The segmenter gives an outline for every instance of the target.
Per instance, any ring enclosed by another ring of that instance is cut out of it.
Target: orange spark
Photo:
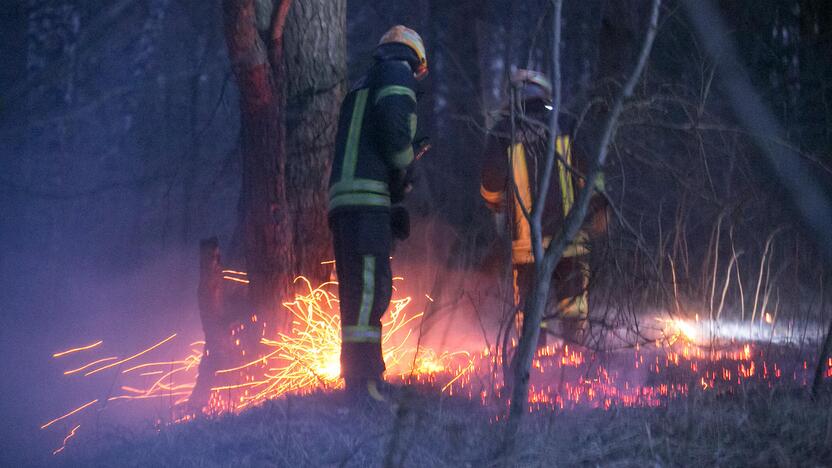
[[[281,351],[277,350],[273,352],[268,354],[248,363],[232,368],[224,369],[216,371],[215,374],[220,374],[227,373],[244,369],[260,363],[265,365],[268,361],[268,359]]]
[[[118,359],[117,357],[113,356],[94,361],[75,369],[69,370],[62,373],[65,375],[70,375],[84,370],[95,365],[105,362]]]
[[[534,410],[587,406],[609,409],[620,406],[658,407],[669,399],[687,395],[697,390],[716,391],[754,379],[769,379],[768,367],[752,344],[734,341],[729,349],[700,348],[696,344],[697,334],[704,337],[705,332],[697,322],[678,319],[656,319],[662,322],[661,338],[648,347],[636,344],[634,356],[627,356],[627,367],[633,365],[642,372],[667,377],[669,381],[650,383],[628,380],[627,373],[598,364],[593,355],[573,346],[551,345],[535,354],[529,400]],[[336,282],[328,282],[315,287],[306,278],[298,278],[307,288],[282,305],[288,312],[292,329],[281,332],[262,326],[261,353],[238,360],[244,364],[216,371],[225,378],[211,389],[205,413],[215,414],[232,413],[290,393],[299,394],[337,389],[343,385],[340,375],[341,326]],[[506,389],[501,383],[503,349],[486,346],[475,352],[435,350],[419,346],[411,336],[416,336],[423,313],[407,310],[413,299],[396,294],[382,320],[382,351],[387,368],[386,379],[398,382],[432,385],[446,394],[466,396],[486,404],[501,399]],[[205,341],[190,343],[187,356],[179,360],[160,362],[138,362],[117,375],[126,381],[117,383],[121,393],[109,397],[106,401],[160,399],[173,408],[189,401],[204,350],[195,347]],[[90,375],[135,359],[172,339],[175,334],[153,346],[126,359],[106,365],[86,374]],[[259,337],[261,331],[256,316],[233,329],[229,342],[239,337],[246,326],[255,327]],[[93,362],[64,374],[79,372],[118,358],[112,357]],[[769,362],[772,377],[779,379],[782,374],[776,362]],[[692,378],[680,384],[671,374],[685,372]],[[44,427],[80,411],[99,400],[94,401],[48,423]],[[191,420],[196,415],[170,417],[171,423]],[[242,278],[226,277],[231,281],[248,282]],[[802,375],[796,369],[794,378],[798,382]]]
[[[89,376],[107,369],[111,368],[129,361],[138,357],[158,347],[174,338],[177,334],[175,333],[158,343],[142,351],[122,360],[112,363],[97,369],[89,372],[84,375]]]
[[[249,284],[250,282],[249,280],[243,279],[238,278],[230,276],[223,276],[223,279],[232,281],[244,284]]]
[[[63,440],[61,447],[58,448],[51,453],[54,455],[56,455],[66,449],[67,443],[71,438],[75,436],[76,432],[81,425],[79,424],[72,428],[70,432]]]
[[[69,354],[94,348],[102,344],[104,340],[100,340],[92,344],[80,347],[74,348],[53,354],[52,357],[54,358],[58,358]]]
[[[108,398],[107,402],[111,401],[124,400],[138,400],[160,398],[166,398],[174,396],[185,396],[190,395],[191,391],[186,391],[184,392],[180,392],[166,393],[147,395],[121,395],[113,397]]]
[[[222,273],[227,274],[234,274],[243,276],[247,276],[247,272],[243,272],[232,270],[228,269],[230,270],[222,270]]]
[[[166,366],[178,364],[184,364],[188,362],[184,360],[178,361],[171,361],[155,362],[140,364],[127,369],[121,372],[125,374],[141,368],[160,366]]]
[[[79,412],[92,405],[99,401],[98,399],[95,399],[63,415],[48,422],[40,427],[40,429],[44,429],[50,426],[56,422],[60,421]]]
[[[261,338],[261,344],[275,349],[256,359],[236,367],[220,370],[216,374],[226,374],[237,371],[244,371],[248,374],[262,372],[261,376],[245,376],[244,381],[212,387],[213,392],[237,390],[246,390],[244,395],[233,398],[237,410],[291,392],[306,392],[316,389],[333,389],[341,386],[340,373],[340,348],[341,344],[339,302],[333,290],[337,283],[329,282],[314,288],[306,278],[300,277],[296,280],[306,284],[306,292],[296,295],[295,300],[283,304],[292,316],[292,329],[286,333],[278,333],[277,339]],[[411,359],[405,358],[416,350],[407,343],[414,328],[413,323],[422,317],[422,313],[408,315],[404,310],[412,301],[410,297],[391,300],[391,307],[382,320],[382,341],[384,358],[388,369],[387,375],[403,378],[409,374],[431,374],[441,372],[451,372],[450,361],[460,353],[444,353],[438,357],[434,352],[430,358],[422,356],[415,363],[416,368],[410,369]],[[458,367],[464,371],[471,368],[470,356],[465,365]]]

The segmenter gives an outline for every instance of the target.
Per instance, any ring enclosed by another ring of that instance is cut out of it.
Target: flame
[[[687,343],[696,343],[700,338],[699,328],[698,325],[679,318],[664,318],[658,317],[654,319],[663,324],[662,338],[668,345],[672,345],[681,340]]]
[[[766,356],[750,341],[736,341],[721,349],[697,344],[706,338],[702,324],[679,319],[655,318],[661,325],[660,337],[651,343],[636,346],[633,352],[618,353],[616,362],[599,362],[596,357],[569,345],[549,345],[534,355],[529,392],[530,410],[559,410],[576,407],[611,408],[617,406],[655,407],[692,392],[730,392],[747,382],[758,382],[772,386],[783,378],[806,386],[810,377],[807,362],[802,362],[802,368]],[[262,354],[241,365],[217,371],[228,383],[212,387],[208,406],[202,410],[210,414],[236,412],[284,395],[336,390],[343,385],[340,375],[340,321],[336,282],[329,282],[314,287],[306,278],[298,278],[304,290],[282,305],[292,318],[289,331],[261,337]],[[483,405],[494,404],[505,405],[501,371],[503,364],[502,350],[486,346],[475,352],[460,350],[439,350],[421,346],[415,338],[423,313],[410,313],[411,297],[401,295],[395,287],[396,295],[383,319],[382,348],[387,369],[386,378],[391,381],[434,386],[446,395],[457,395],[480,401]],[[149,359],[154,351],[173,342],[175,333],[124,359],[114,356],[95,358],[64,372],[68,376],[87,376],[110,371],[114,377],[118,393],[107,398],[105,402],[161,399],[171,403],[170,424],[192,420],[196,415],[184,406],[195,384],[204,349],[205,341],[191,342],[181,358],[172,360]],[[88,408],[100,401],[94,399],[41,426],[44,430],[58,422],[73,419],[74,426],[54,454],[63,452],[68,441],[75,437]],[[53,354],[54,359],[92,349],[102,354],[103,339],[93,343]],[[245,324],[241,324],[230,333],[238,342]],[[832,378],[832,357],[827,363],[826,378]],[[246,273],[228,270],[223,273],[245,277]],[[132,366],[122,370],[119,366],[132,361]],[[252,315],[251,322],[258,323],[257,317]]]
[[[266,352],[242,365],[217,371],[218,375],[237,377],[237,382],[214,387],[205,413],[220,413],[240,410],[289,393],[303,393],[340,388],[343,384],[340,378],[340,321],[336,282],[328,282],[314,288],[306,278],[298,278],[306,286],[305,291],[282,305],[292,317],[290,332],[278,333],[274,338],[262,337],[261,342]],[[162,361],[153,359],[142,363],[140,359],[174,340],[178,334],[174,333],[150,346],[125,358],[111,356],[95,359],[63,372],[70,377],[80,373],[85,377],[109,371],[137,383],[123,383],[117,386],[121,393],[108,397],[106,402],[160,399],[170,399],[173,407],[183,407],[195,385],[199,365],[203,357],[204,340],[190,343],[188,352],[181,359]],[[417,349],[411,337],[422,315],[408,313],[407,308],[413,299],[406,296],[392,299],[390,308],[382,320],[383,330],[382,343],[388,378],[406,381],[434,382],[437,374],[448,374],[444,392],[475,367],[473,357],[466,352],[437,352],[431,349]],[[41,426],[43,430],[60,421],[77,416],[101,400],[95,399]],[[56,358],[100,347],[104,340],[52,354]],[[225,279],[245,283],[246,272],[224,270]],[[178,422],[193,419],[193,413],[178,416],[172,420]],[[232,337],[244,329],[244,324],[232,331]],[[75,437],[79,423],[65,440]],[[64,452],[65,441],[53,454]],[[119,366],[133,361],[133,366],[123,369]],[[251,323],[257,323],[257,316],[252,316]]]
[[[212,391],[244,390],[243,395],[237,397],[234,406],[237,410],[290,393],[307,393],[317,390],[330,390],[340,388],[343,384],[340,378],[340,350],[341,346],[339,304],[334,290],[338,283],[328,282],[314,288],[306,278],[298,278],[305,286],[305,292],[296,296],[295,300],[282,304],[292,316],[291,329],[289,333],[279,333],[277,339],[261,338],[261,344],[274,350],[243,365],[216,372],[220,374],[266,368],[262,376],[246,378],[244,382],[214,387]],[[382,346],[388,377],[403,379],[410,374],[423,375],[448,371],[450,362],[462,353],[437,353],[432,350],[425,350],[413,359],[418,350],[409,342],[416,322],[422,317],[421,313],[410,315],[405,310],[412,301],[410,296],[392,300],[390,308],[382,321]],[[224,409],[228,402],[219,402],[219,397],[212,401],[213,410]]]

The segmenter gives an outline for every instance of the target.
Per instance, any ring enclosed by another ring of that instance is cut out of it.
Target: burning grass
[[[421,396],[406,403],[406,410],[345,411],[330,394],[322,393],[274,400],[244,413],[165,427],[159,431],[114,430],[95,444],[80,445],[77,452],[70,452],[66,462],[92,466],[382,466],[389,460],[393,466],[503,466],[503,461],[512,466],[828,466],[832,459],[832,416],[829,398],[815,403],[781,390],[759,390],[724,398],[698,390],[684,398],[676,399],[659,408],[582,409],[570,411],[536,412],[527,418],[517,458],[510,460],[501,459],[502,424],[491,422],[489,411],[468,399]]]
[[[202,342],[189,343],[180,360],[154,361],[153,354],[178,342],[174,333],[127,357],[107,356],[107,343],[101,340],[52,354],[59,362],[67,363],[69,379],[111,372],[119,390],[113,394],[84,402],[41,426],[57,437],[56,455],[71,452],[74,444],[83,445],[84,429],[95,425],[98,412],[118,410],[118,404],[142,404],[134,400],[150,400],[168,406],[167,416],[155,419],[155,430],[195,447],[211,442],[190,442],[191,432],[213,431],[223,440],[235,437],[222,427],[271,418],[293,428],[279,443],[273,441],[264,445],[280,453],[278,447],[296,445],[298,452],[272,462],[309,464],[334,463],[346,450],[378,454],[389,431],[404,424],[400,415],[390,422],[390,414],[374,415],[351,412],[353,423],[330,414],[329,424],[314,402],[336,415],[346,411],[331,398],[341,384],[339,377],[340,323],[334,282],[315,287],[306,282],[306,292],[284,305],[293,316],[291,332],[262,340],[265,354],[245,364],[217,372],[239,377],[230,384],[215,387],[205,412],[216,418],[200,418],[186,406],[202,356]],[[786,346],[765,347],[749,342],[726,342],[722,347],[697,345],[698,323],[661,319],[660,335],[652,344],[614,353],[595,353],[565,345],[553,345],[539,351],[534,359],[530,393],[530,444],[545,434],[564,443],[590,443],[594,436],[586,432],[586,441],[568,441],[583,430],[551,433],[550,424],[581,427],[581,417],[597,423],[596,431],[611,438],[579,464],[616,456],[613,447],[622,443],[601,421],[623,425],[636,442],[645,430],[651,460],[674,464],[670,455],[693,448],[672,448],[671,436],[683,432],[672,418],[685,416],[688,432],[700,423],[688,411],[718,412],[724,406],[739,416],[777,398],[803,412],[810,404],[776,394],[784,388],[802,389],[810,382],[812,369]],[[450,437],[473,458],[482,457],[477,437],[494,440],[506,408],[502,383],[500,353],[488,348],[475,352],[418,348],[414,336],[422,314],[409,311],[410,297],[396,297],[385,317],[383,343],[388,380],[424,389],[433,396],[398,405],[407,410],[413,434],[429,433],[426,440]],[[230,442],[229,451],[243,458],[260,456],[262,449],[241,441]],[[528,454],[532,465],[548,458],[576,455],[547,448]],[[331,436],[332,453],[312,455],[312,441]],[[430,454],[427,444],[422,455],[439,465],[448,464],[451,454]],[[150,452],[173,450],[173,446],[149,435],[145,443],[158,445]],[[277,436],[277,429],[251,429],[264,432],[250,435],[255,440]],[[212,459],[191,454],[183,463],[202,464]],[[703,426],[697,429],[704,440],[720,441]],[[633,416],[640,426],[633,426],[610,415]],[[370,427],[373,435],[355,433],[353,427]],[[354,420],[373,417],[383,418],[356,425]],[[250,448],[251,456],[234,447],[238,443]],[[235,417],[230,417],[254,406],[265,406]],[[292,415],[291,401],[299,404],[298,414]],[[437,427],[421,428],[431,419]],[[327,426],[313,431],[308,424]],[[128,442],[124,449],[130,451],[135,447]],[[471,415],[472,421],[464,422],[464,415]],[[225,456],[212,449],[215,457]]]
[[[263,354],[244,364],[215,372],[230,382],[212,388],[208,406],[202,409],[205,414],[218,415],[238,412],[284,395],[336,390],[342,386],[340,376],[340,318],[338,312],[337,283],[327,283],[314,288],[307,280],[300,278],[307,290],[283,305],[292,317],[291,330],[271,338],[263,337],[261,342]],[[78,430],[77,423],[70,430],[68,424],[96,418],[96,414],[102,411],[118,411],[112,405],[137,400],[153,400],[169,406],[168,417],[156,420],[159,425],[189,421],[197,416],[187,404],[189,395],[194,388],[205,342],[190,342],[180,359],[163,361],[151,358],[158,349],[177,345],[175,333],[127,357],[112,356],[102,357],[108,345],[102,340],[54,353],[53,358],[70,366],[64,373],[68,378],[88,377],[102,373],[112,374],[117,390],[103,398],[93,399],[43,424],[42,429],[65,429],[69,431],[57,453],[62,452]],[[412,298],[405,296],[394,299],[383,321],[383,346],[388,378],[402,382],[434,383],[445,379],[445,390],[472,368],[472,355],[466,351],[441,352],[424,348],[417,349],[413,335],[422,314],[407,311]],[[237,335],[244,330],[246,324],[240,324],[231,333]],[[256,325],[257,316],[250,320]]]

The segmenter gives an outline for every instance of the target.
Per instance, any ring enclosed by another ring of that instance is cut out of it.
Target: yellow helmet
[[[419,62],[414,72],[414,77],[419,80],[425,77],[428,72],[428,68],[426,56],[426,50],[422,39],[417,32],[402,25],[397,25],[388,30],[379,41],[379,45],[390,43],[399,43],[407,46],[415,52]]]

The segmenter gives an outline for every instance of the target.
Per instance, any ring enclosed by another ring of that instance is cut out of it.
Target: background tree
[[[281,301],[289,295],[294,260],[292,218],[286,199],[285,178],[285,76],[283,40],[287,16],[292,4],[291,0],[278,2],[247,0],[226,0],[223,4],[225,19],[225,30],[230,60],[237,80],[240,93],[241,139],[243,178],[240,205],[245,264],[250,282],[248,296],[251,302],[252,313],[259,315],[263,322],[279,328],[285,325],[278,312]]]
[[[316,282],[327,281],[329,270],[322,262],[330,258],[330,240],[327,220],[328,176],[344,85],[346,41],[345,34],[346,3],[329,1],[294,2],[280,1],[224,1],[226,41],[240,92],[242,180],[238,232],[241,236],[248,282],[244,304],[235,303],[233,288],[224,295],[219,262],[219,249],[216,239],[203,241],[201,277],[199,290],[201,317],[208,352],[192,397],[192,406],[205,404],[214,376],[213,370],[234,359],[234,348],[227,345],[233,327],[240,322],[252,322],[244,331],[243,357],[257,354],[260,339],[267,329],[270,333],[287,328],[290,319],[280,305],[292,295],[292,281],[296,276],[305,275]]]
[[[315,281],[323,282],[329,279],[329,268],[320,262],[332,259],[331,242],[327,219],[328,201],[328,179],[339,115],[339,110],[347,84],[346,26],[347,0],[311,0],[296,3],[289,11],[285,32],[286,106],[286,190],[290,213],[293,217],[294,239],[293,247],[295,262],[292,269],[294,275],[304,275]]]
[[[329,270],[320,264],[331,257],[327,215],[329,166],[337,128],[338,110],[344,91],[346,68],[346,1],[317,1],[300,3],[287,1],[247,2],[243,10],[238,2],[226,2],[228,44],[241,95],[241,116],[243,123],[243,176],[240,225],[246,268],[251,281],[249,294],[255,311],[273,315],[289,292],[294,276],[305,275],[317,280],[327,280]]]

